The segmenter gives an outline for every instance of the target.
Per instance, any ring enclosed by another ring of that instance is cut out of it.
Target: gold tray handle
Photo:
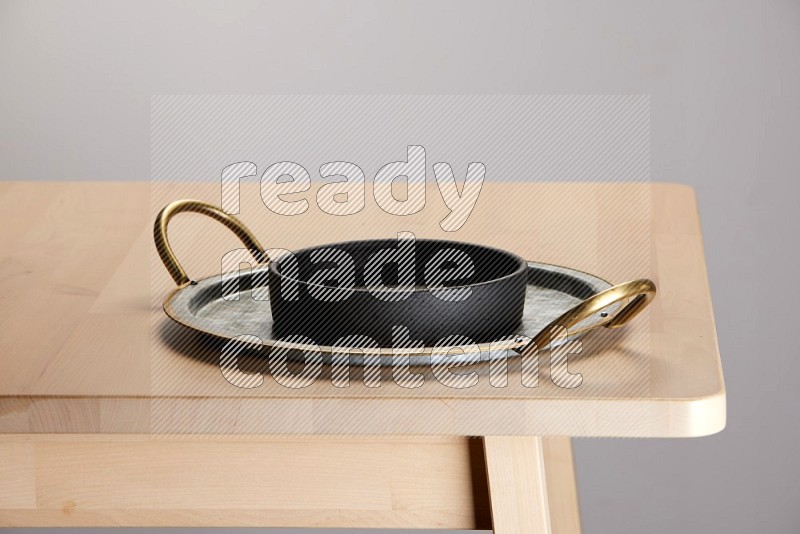
[[[559,328],[567,330],[611,305],[624,300],[633,299],[609,321],[602,325],[608,328],[618,328],[625,325],[649,305],[655,296],[657,291],[655,283],[648,279],[639,279],[617,285],[594,295],[586,299],[554,320],[528,343],[517,352],[522,353],[534,347],[541,349],[549,345],[557,335]]]
[[[253,255],[257,262],[265,264],[268,260],[265,250],[251,231],[237,218],[226,213],[221,209],[211,204],[195,200],[179,200],[169,204],[161,210],[154,223],[154,238],[156,247],[163,263],[177,285],[182,286],[188,284],[191,280],[177,259],[168,241],[167,234],[167,228],[170,221],[175,215],[185,212],[199,213],[215,219],[227,227],[237,236]]]

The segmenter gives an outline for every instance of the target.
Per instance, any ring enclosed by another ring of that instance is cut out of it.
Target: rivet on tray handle
[[[625,325],[649,305],[656,294],[656,286],[654,282],[648,279],[639,279],[620,284],[600,292],[586,299],[554,320],[538,334],[527,344],[517,350],[520,354],[535,347],[540,349],[549,345],[557,335],[559,328],[567,330],[584,320],[600,312],[605,308],[615,303],[631,298],[630,302],[609,321],[603,325],[608,328],[617,328]]]
[[[191,281],[174,254],[167,237],[167,228],[170,220],[176,215],[183,212],[191,212],[203,214],[220,222],[232,231],[253,254],[254,258],[260,263],[264,263],[268,260],[265,250],[251,231],[237,218],[226,213],[221,209],[211,204],[195,200],[179,200],[169,204],[161,210],[154,223],[154,238],[156,247],[162,261],[175,282],[179,287],[191,282]]]

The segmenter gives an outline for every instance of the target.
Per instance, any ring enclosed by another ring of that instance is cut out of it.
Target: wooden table
[[[584,376],[582,387],[566,390],[549,381],[545,355],[539,388],[521,388],[512,369],[507,389],[490,387],[485,379],[469,390],[435,387],[404,390],[388,379],[378,388],[335,388],[323,379],[301,391],[278,387],[268,376],[260,389],[231,388],[214,363],[219,353],[168,320],[160,307],[172,284],[152,245],[152,223],[158,208],[175,199],[190,197],[220,204],[219,183],[38,183],[4,182],[0,184],[0,296],[0,526],[287,526],[494,529],[497,533],[580,531],[570,436],[689,437],[719,432],[725,425],[725,394],[695,202],[691,188],[672,184],[486,184],[470,220],[456,234],[446,234],[437,223],[448,213],[437,190],[431,188],[425,210],[401,218],[381,212],[368,193],[365,210],[348,218],[323,214],[312,202],[308,213],[293,217],[275,216],[261,204],[257,184],[242,184],[240,216],[268,247],[294,248],[346,239],[394,236],[398,232],[492,244],[537,261],[566,265],[618,282],[641,277],[653,278],[660,293],[649,309],[623,330],[596,332],[584,339],[583,352],[570,360],[570,369]],[[181,214],[170,227],[170,239],[188,271],[198,276],[219,273],[221,253],[239,244],[216,223]]]

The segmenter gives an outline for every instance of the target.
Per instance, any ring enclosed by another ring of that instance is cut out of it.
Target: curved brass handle
[[[608,322],[604,326],[608,328],[618,328],[626,324],[648,306],[656,294],[657,289],[655,283],[648,279],[639,279],[620,284],[600,292],[586,299],[554,320],[538,334],[527,344],[517,351],[521,353],[535,347],[540,349],[549,345],[555,337],[557,328],[568,329],[613,304],[632,297],[631,301]]]
[[[167,238],[167,228],[170,220],[179,213],[186,212],[194,212],[208,216],[220,222],[232,231],[251,252],[258,263],[265,263],[268,259],[265,250],[251,231],[237,218],[226,213],[221,209],[211,204],[195,200],[180,200],[169,204],[161,210],[154,223],[154,238],[156,247],[162,261],[175,282],[179,287],[192,282],[175,256]]]

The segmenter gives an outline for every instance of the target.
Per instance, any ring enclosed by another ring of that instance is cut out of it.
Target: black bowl
[[[352,346],[410,347],[423,343],[429,347],[452,336],[466,337],[455,344],[488,342],[515,333],[523,314],[527,275],[527,263],[518,256],[502,250],[479,245],[441,240],[410,240],[372,240],[345,242],[304,249],[273,261],[269,269],[270,299],[274,321],[273,333],[281,339],[303,337],[321,346],[345,345]]]

